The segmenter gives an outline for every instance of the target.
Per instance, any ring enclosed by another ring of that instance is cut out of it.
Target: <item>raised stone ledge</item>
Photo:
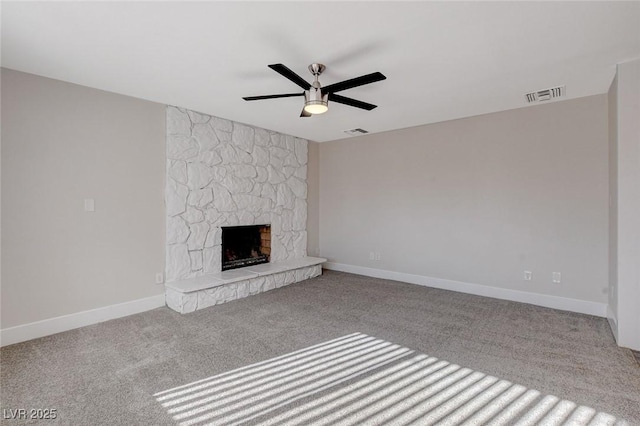
[[[321,263],[326,262],[325,258],[305,257],[296,259],[264,264],[171,282],[165,284],[165,293],[167,306],[180,313],[186,313],[256,294],[318,276],[322,273]]]

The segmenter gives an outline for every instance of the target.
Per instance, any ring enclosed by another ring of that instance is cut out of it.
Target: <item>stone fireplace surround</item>
[[[320,265],[326,259],[306,257],[307,183],[307,141],[302,139],[175,107],[168,106],[166,118],[167,131],[166,222],[166,298],[168,307],[183,313],[286,285],[322,274]],[[271,263],[221,272],[221,226],[257,225],[271,223]]]

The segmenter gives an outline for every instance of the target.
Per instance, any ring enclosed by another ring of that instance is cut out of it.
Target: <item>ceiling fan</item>
[[[314,77],[313,83],[309,83],[297,74],[283,64],[273,64],[267,66],[302,88],[304,92],[258,96],[243,97],[247,101],[301,96],[305,96],[305,102],[300,117],[309,117],[316,114],[322,114],[328,110],[328,101],[336,102],[350,106],[367,110],[372,110],[378,106],[361,101],[336,94],[337,92],[387,79],[382,73],[376,72],[322,87],[318,78],[326,68],[324,64],[314,63],[307,67]]]

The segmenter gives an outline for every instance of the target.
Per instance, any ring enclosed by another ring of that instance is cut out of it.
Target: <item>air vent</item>
[[[356,136],[369,133],[369,132],[361,128],[356,128],[354,129],[346,130],[343,132],[352,136]]]
[[[560,86],[552,88],[545,89],[525,94],[525,97],[528,103],[549,101],[557,98],[564,97],[566,92],[565,86]]]

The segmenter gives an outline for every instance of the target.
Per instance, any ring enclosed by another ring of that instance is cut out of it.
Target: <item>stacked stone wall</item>
[[[306,257],[307,235],[306,231],[307,211],[307,140],[294,137],[171,106],[167,110],[166,123],[167,127],[166,228],[166,281],[173,281],[221,271],[221,226],[271,224],[271,262]]]

